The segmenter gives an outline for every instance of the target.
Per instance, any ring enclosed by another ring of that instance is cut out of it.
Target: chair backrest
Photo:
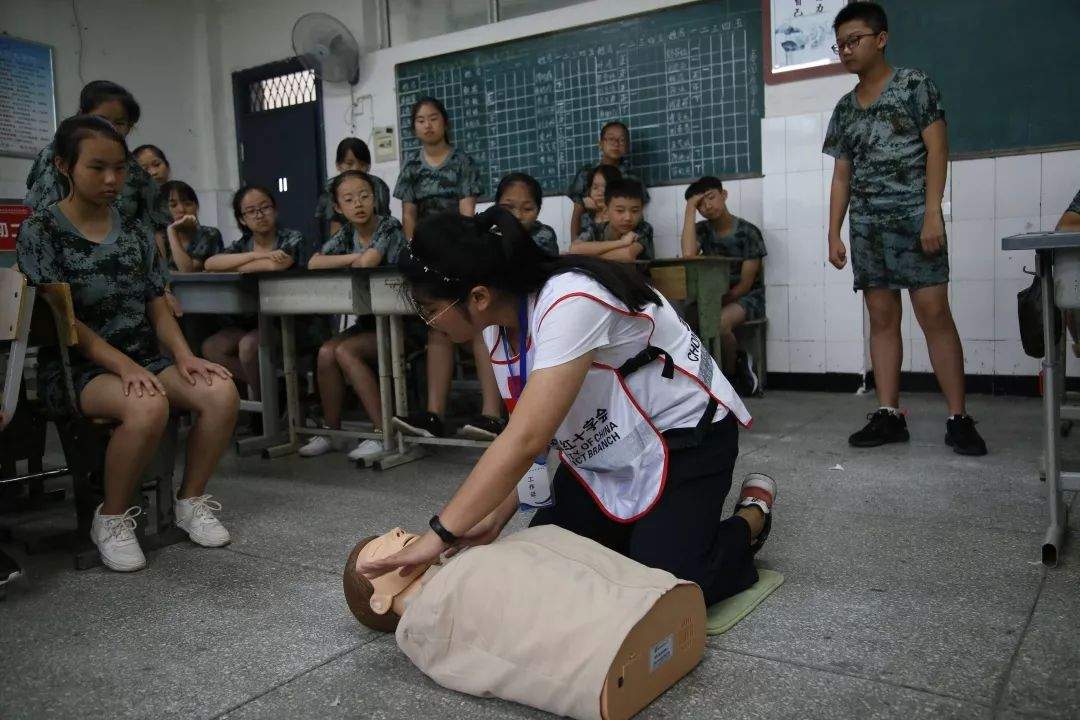
[[[27,282],[25,276],[12,268],[0,268],[0,341],[13,341],[17,336],[19,319],[23,301],[26,295]]]
[[[25,276],[13,269],[3,267],[0,271],[0,361],[0,368],[3,372],[0,385],[0,431],[14,416],[22,382],[23,370],[31,320],[31,313],[36,293],[34,288],[29,287]]]
[[[34,305],[30,333],[30,345],[47,346],[61,345],[65,347],[72,347],[78,343],[73,303],[68,283],[49,283],[36,286],[37,300]]]

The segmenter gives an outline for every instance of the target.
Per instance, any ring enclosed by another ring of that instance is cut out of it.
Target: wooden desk
[[[670,300],[685,300],[697,304],[698,320],[697,332],[719,363],[721,357],[719,335],[723,295],[730,289],[729,276],[732,263],[741,261],[737,258],[714,256],[696,256],[692,257],[653,260],[650,264],[655,286]]]

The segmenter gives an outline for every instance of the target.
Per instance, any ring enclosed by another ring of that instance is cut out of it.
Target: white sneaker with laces
[[[183,499],[177,499],[174,505],[177,526],[186,531],[192,541],[204,547],[220,547],[229,543],[231,538],[228,531],[215,516],[214,512],[221,510],[221,503],[209,499],[213,496],[207,494]]]
[[[385,450],[382,442],[374,439],[367,439],[360,442],[347,456],[349,460],[356,461],[369,458],[381,453]]]
[[[327,436],[319,435],[315,436],[298,450],[298,454],[303,457],[314,457],[322,455],[337,449],[332,439]]]
[[[101,515],[102,504],[95,509],[91,530],[91,539],[97,547],[103,564],[110,569],[119,572],[130,572],[140,570],[146,566],[146,560],[134,532],[136,525],[135,518],[143,512],[140,506],[133,506],[120,515]]]

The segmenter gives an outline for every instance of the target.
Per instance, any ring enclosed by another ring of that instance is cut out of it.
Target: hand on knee
[[[234,382],[218,380],[213,385],[200,387],[196,403],[196,411],[199,417],[221,421],[235,420],[239,407],[239,395]]]

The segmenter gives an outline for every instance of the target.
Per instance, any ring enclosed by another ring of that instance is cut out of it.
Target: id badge
[[[546,456],[542,456],[534,461],[529,469],[516,486],[519,500],[519,510],[524,511],[555,505],[551,494],[551,481],[548,473]]]

